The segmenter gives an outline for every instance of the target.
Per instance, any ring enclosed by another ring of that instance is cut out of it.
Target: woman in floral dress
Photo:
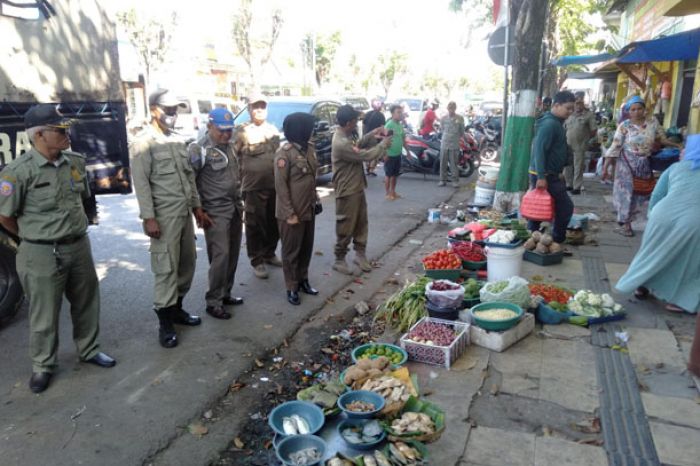
[[[666,139],[663,129],[658,123],[656,119],[646,120],[646,112],[644,100],[637,96],[633,96],[627,102],[630,118],[622,122],[618,127],[613,138],[613,142],[605,155],[606,159],[606,169],[612,158],[617,160],[615,167],[615,179],[613,189],[613,203],[617,211],[617,220],[620,226],[617,232],[625,236],[635,236],[631,225],[640,206],[649,196],[638,195],[633,193],[633,175],[642,178],[649,178],[652,174],[649,158],[652,154],[652,148],[657,141],[664,145],[681,146]]]

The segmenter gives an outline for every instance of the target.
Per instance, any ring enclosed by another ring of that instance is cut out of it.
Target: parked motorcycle
[[[478,144],[481,161],[491,163],[498,161],[499,154],[499,150],[501,143],[501,129],[500,118],[492,117],[483,117],[475,119],[473,123],[468,126],[468,130],[476,140]]]
[[[410,148],[408,152],[402,150],[402,171],[407,172],[411,171],[426,174],[439,174],[440,168],[440,145],[441,134],[435,133],[425,138],[418,135],[408,133],[406,139],[406,145]],[[478,150],[476,150],[476,141],[471,138],[467,141],[463,137],[460,142],[461,152],[458,162],[459,173],[460,177],[469,177],[480,164],[478,157]]]

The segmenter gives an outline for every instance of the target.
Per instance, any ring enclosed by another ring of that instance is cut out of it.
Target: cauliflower
[[[613,297],[606,293],[602,295],[601,294],[602,304],[603,306],[609,308],[613,308],[615,304]]]
[[[569,303],[569,309],[573,312],[577,314],[578,314],[582,311],[583,307],[581,303],[576,300],[574,300]]]
[[[613,309],[613,311],[617,313],[622,311],[623,308],[622,305],[618,304],[614,304]]]
[[[601,305],[602,301],[601,296],[593,293],[592,293],[588,295],[588,304],[589,304],[596,307]]]
[[[585,290],[579,290],[574,296],[574,300],[580,303],[587,303],[588,297],[588,292]]]

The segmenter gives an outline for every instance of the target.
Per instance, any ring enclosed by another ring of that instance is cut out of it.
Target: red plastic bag
[[[554,200],[547,190],[542,188],[538,188],[528,191],[523,197],[520,209],[521,216],[530,220],[537,221],[550,221],[554,216]]]

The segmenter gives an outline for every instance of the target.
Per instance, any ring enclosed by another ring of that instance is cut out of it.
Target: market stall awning
[[[602,53],[604,54],[593,55],[571,56],[565,56],[559,57],[552,61],[552,64],[556,66],[583,65],[591,64],[596,63],[607,61],[613,57],[613,55],[608,53]]]
[[[700,3],[696,0],[667,0],[664,7],[661,10],[664,16],[685,16],[700,13]]]
[[[698,58],[698,54],[700,49],[700,28],[656,39],[630,43],[619,52],[618,57],[615,62],[623,64],[693,60]]]
[[[567,79],[594,79],[613,80],[617,79],[617,75],[619,74],[619,71],[609,71],[599,72],[568,72],[566,75]]]

